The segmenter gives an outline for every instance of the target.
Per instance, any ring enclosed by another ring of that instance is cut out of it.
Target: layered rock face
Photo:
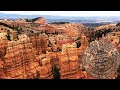
[[[0,78],[9,79],[33,79],[37,78],[42,79],[51,79],[53,78],[52,73],[52,68],[51,59],[50,57],[46,57],[46,55],[44,54],[40,54],[40,56],[37,56],[35,53],[34,49],[32,45],[32,43],[30,43],[30,38],[28,37],[24,34],[18,36],[19,39],[16,41],[9,41],[8,43],[8,47],[6,53],[6,54],[3,60],[0,59]]]
[[[47,34],[53,34],[59,30],[53,26],[52,26],[49,24],[46,25],[42,25],[41,28],[41,30]]]
[[[113,33],[110,33],[105,37],[104,38],[108,39],[108,42],[109,40],[112,44],[113,45],[117,48],[120,53],[120,33],[118,32],[111,32]]]
[[[52,79],[53,78],[52,71],[52,67],[51,60],[50,59],[52,58],[43,58],[41,62],[42,62],[42,66],[39,67],[39,72],[40,72],[39,76],[40,74],[40,79]]]
[[[53,75],[52,70],[52,65],[51,58],[46,54],[41,53],[41,54],[36,57],[37,62],[39,63],[38,72],[38,77],[41,79],[52,79],[53,77],[52,73]]]
[[[88,47],[88,45],[89,47],[87,38],[84,34],[83,32],[81,35],[81,41],[80,39],[81,46],[78,48],[77,53],[79,61],[80,67],[80,69],[83,69],[83,66],[82,59],[85,51]],[[86,79],[94,79],[94,77],[87,72],[85,71],[87,70],[83,71],[80,70],[79,73],[79,78]]]
[[[67,38],[70,38],[72,40],[76,40],[80,35],[81,37],[81,34],[83,31],[88,38],[89,34],[88,36],[89,32],[88,34],[88,28],[81,24],[73,23],[68,23],[66,24],[49,24],[42,26],[41,25],[41,30],[47,34],[52,34],[59,35],[57,34],[62,35],[63,35]]]
[[[79,79],[84,77],[84,73],[82,72],[81,61],[82,56],[85,49],[86,47],[87,49],[88,43],[88,42],[84,34],[83,34],[81,38],[81,44],[82,44],[79,50],[79,47],[78,49],[75,43],[71,44],[69,44],[63,45],[62,49],[62,53],[58,55],[60,56],[58,56],[59,58],[59,63],[60,67],[61,79]],[[84,44],[85,46],[82,45]],[[81,54],[81,58],[80,56]]]
[[[47,35],[43,34],[34,34],[30,36],[30,41],[33,45],[33,48],[37,49],[35,50],[40,52],[41,51],[46,52],[48,46],[48,42],[47,39],[48,39]]]
[[[86,35],[87,33],[88,28],[81,24],[74,23],[70,23],[68,24],[57,24],[59,25],[55,24],[49,24],[58,30],[61,29],[64,33],[66,36],[71,37],[74,39],[82,33],[80,32],[84,32]]]
[[[61,49],[63,48],[61,47],[65,44],[71,44],[75,41],[70,38],[67,38],[63,37],[62,39],[58,39],[56,40],[57,44],[56,45]]]
[[[13,30],[9,28],[4,26],[5,25],[0,25],[0,32],[3,33],[7,32],[9,30],[11,33],[12,31]]]
[[[5,79],[6,77],[4,73],[4,63],[2,59],[0,57],[0,79]]]
[[[9,41],[7,51],[5,56],[4,65],[4,73],[6,77],[6,78],[11,79],[9,78],[18,79],[23,79],[36,78],[37,76],[37,67],[40,65],[36,62],[34,50],[32,47],[32,43],[30,43],[30,39],[25,35],[20,35],[19,38],[19,40],[15,41]]]
[[[105,29],[106,27],[106,29],[111,28],[117,27],[116,26],[116,24],[110,24],[101,26],[95,28],[95,30]]]
[[[47,50],[46,57],[51,58],[51,62],[52,66],[55,65],[57,65],[58,67],[59,62],[58,64],[59,60],[58,57],[58,53],[54,52],[48,52]]]
[[[6,52],[7,46],[8,41],[6,37],[6,33],[0,33],[0,57],[3,57],[4,56]]]
[[[85,50],[88,46],[88,41],[85,35],[83,33],[81,36],[81,40],[80,41],[81,45],[78,49],[78,54],[77,54],[79,58],[81,64],[81,59]]]
[[[76,53],[77,50],[75,52],[75,48],[70,48],[68,49],[67,47],[66,52],[65,51],[62,53],[61,54],[62,57],[60,59],[60,67],[61,79],[77,79],[78,77],[79,63],[77,62],[79,62],[77,54],[77,51]],[[74,53],[73,51],[71,52],[69,51],[74,50]]]
[[[21,22],[17,21],[8,21],[6,22],[2,22],[2,25],[0,27],[1,28],[4,30],[0,30],[0,32],[3,32],[8,30],[9,29],[10,31],[10,32],[14,30],[17,30],[18,32],[18,30],[23,32],[32,30],[36,31],[40,31],[41,29],[41,27],[39,23],[27,22],[23,22],[19,21]],[[8,28],[8,27],[9,27],[9,28]]]

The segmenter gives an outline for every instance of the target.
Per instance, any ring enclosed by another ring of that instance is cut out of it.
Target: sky
[[[48,15],[63,16],[120,16],[120,11],[0,11],[0,13],[10,14],[14,14],[27,15]]]

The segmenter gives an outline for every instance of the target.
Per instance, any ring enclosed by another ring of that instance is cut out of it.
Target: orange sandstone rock
[[[39,70],[40,74],[40,78],[43,79],[52,79],[53,78],[52,73],[52,66],[50,62],[50,58],[45,58],[43,59],[42,60],[42,65]]]

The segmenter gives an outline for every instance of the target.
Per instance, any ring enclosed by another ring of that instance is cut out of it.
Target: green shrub
[[[52,70],[53,74],[53,78],[56,79],[60,79],[60,75],[59,68],[55,65],[54,64]]]

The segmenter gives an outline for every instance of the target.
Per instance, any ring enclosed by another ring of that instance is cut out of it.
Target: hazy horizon
[[[1,14],[10,14],[25,15],[45,15],[60,16],[71,16],[80,17],[78,16],[82,17],[81,16],[87,17],[98,16],[102,17],[106,16],[110,17],[108,16],[120,16],[120,11],[0,11]]]

